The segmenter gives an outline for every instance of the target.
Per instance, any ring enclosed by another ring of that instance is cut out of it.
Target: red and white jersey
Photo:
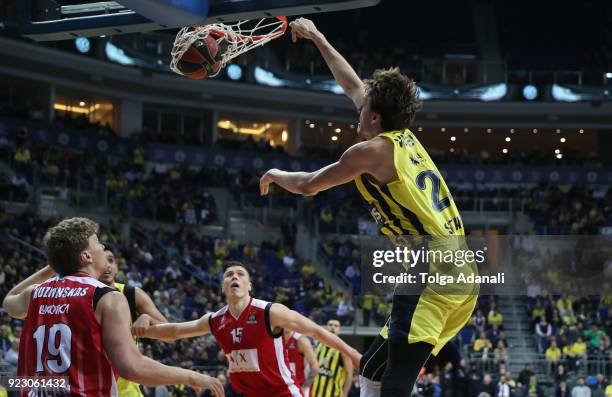
[[[56,276],[37,286],[33,290],[20,341],[18,367],[18,376],[40,376],[51,377],[68,376],[70,386],[70,395],[89,396],[117,396],[116,376],[111,363],[103,349],[101,327],[95,316],[94,305],[103,294],[114,290],[83,273],[62,277]],[[37,390],[23,390],[20,395],[38,395]],[[39,394],[45,394],[42,389]]]
[[[227,305],[209,317],[211,332],[223,350],[228,360],[231,385],[235,391],[245,394],[245,397],[302,397],[289,368],[283,342],[282,330],[276,335],[271,332],[269,312],[272,303],[251,298],[249,304],[236,319],[230,312]]]
[[[295,377],[296,384],[301,388],[305,381],[306,373],[306,369],[305,362],[303,354],[299,350],[298,341],[303,335],[297,332],[293,332],[289,338],[285,343],[289,365],[291,371]]]

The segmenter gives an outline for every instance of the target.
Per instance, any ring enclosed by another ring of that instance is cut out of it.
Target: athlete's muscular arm
[[[19,283],[10,290],[3,301],[3,309],[12,317],[22,319],[27,315],[28,308],[32,291],[34,287],[50,278],[54,275],[53,269],[48,265],[43,268]]]
[[[96,316],[101,325],[104,348],[115,368],[121,377],[142,384],[152,386],[178,384],[187,384],[198,390],[209,388],[215,397],[224,396],[224,391],[219,381],[206,375],[183,369],[164,365],[141,355],[130,334],[130,312],[126,298],[118,292],[110,292],[103,296],[98,303],[96,309]]]
[[[167,323],[151,324],[145,327],[141,327],[137,329],[132,328],[133,336],[170,341],[181,339],[201,336],[210,333],[209,318],[213,313],[207,313],[199,319],[180,323]]]
[[[347,344],[337,336],[315,323],[311,320],[292,310],[281,304],[273,303],[270,309],[270,323],[272,330],[279,329],[286,329],[304,334],[312,337],[325,345],[335,349],[346,355],[352,361],[354,365],[358,367],[361,355],[358,351]]]
[[[354,368],[353,363],[350,357],[345,354],[342,354],[343,361],[345,368],[345,381],[343,387],[343,397],[347,397],[352,387],[353,379],[353,374]]]
[[[168,321],[165,317],[157,308],[152,300],[147,293],[137,287],[135,289],[135,300],[137,312],[143,314],[147,314],[154,320],[158,323],[167,323]]]
[[[303,355],[305,360],[308,364],[310,369],[309,370],[308,378],[304,381],[304,386],[309,386],[312,382],[319,370],[318,362],[311,343],[306,337],[301,337],[297,343],[299,352]]]
[[[355,71],[341,54],[329,43],[324,35],[319,31],[311,20],[304,18],[299,18],[290,23],[292,30],[292,39],[294,43],[299,38],[310,39],[316,45],[335,78],[337,82],[343,89],[345,93],[353,102],[358,110],[362,108],[365,95],[365,89],[363,83]]]
[[[293,193],[308,196],[316,195],[317,193],[351,181],[363,173],[376,174],[376,170],[384,161],[384,157],[388,156],[388,152],[381,149],[382,138],[369,141],[361,142],[352,146],[344,152],[340,159],[336,162],[313,172],[290,172],[274,169],[267,171],[260,180],[260,195],[267,195],[269,191],[269,184],[274,183]]]

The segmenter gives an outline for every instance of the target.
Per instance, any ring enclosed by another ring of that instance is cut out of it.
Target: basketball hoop
[[[187,27],[182,28],[176,36],[171,54],[172,54],[171,69],[178,74],[183,74],[177,67],[178,62],[194,42],[205,39],[211,34],[218,42],[222,40],[226,42],[228,48],[223,52],[220,62],[222,68],[233,59],[242,54],[252,49],[263,45],[284,34],[288,26],[288,22],[286,16],[279,16],[274,20],[270,21],[271,18],[264,18],[255,23],[251,20],[240,21],[233,24],[228,24],[218,23],[199,26]]]

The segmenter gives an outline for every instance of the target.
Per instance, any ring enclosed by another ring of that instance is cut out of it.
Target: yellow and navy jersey
[[[380,232],[396,243],[399,236],[463,236],[464,232],[462,220],[448,188],[440,172],[422,145],[410,130],[385,132],[377,135],[391,140],[394,146],[394,162],[398,180],[380,186],[363,174],[355,179],[356,187],[370,207],[370,212],[379,226]]]
[[[119,397],[142,397],[143,395],[138,384],[120,377],[117,379],[117,388]],[[135,298],[135,288],[121,283],[115,283],[115,288],[120,292],[126,296],[130,308],[132,323],[137,317]],[[134,342],[138,343],[136,337]]]
[[[312,385],[310,397],[340,397],[342,393],[345,381],[345,373],[344,364],[341,353],[337,350],[319,343],[315,349],[315,353],[319,366],[319,372],[315,377]]]

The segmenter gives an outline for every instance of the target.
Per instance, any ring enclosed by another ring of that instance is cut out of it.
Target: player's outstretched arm
[[[150,386],[181,384],[188,384],[198,391],[204,388],[210,389],[215,397],[225,396],[223,388],[217,379],[192,371],[164,365],[141,355],[133,341],[130,331],[130,315],[129,306],[125,297],[117,292],[109,292],[101,298],[96,308],[96,315],[101,323],[104,348],[115,368],[121,377],[142,384]]]
[[[319,371],[319,365],[312,345],[309,339],[305,337],[303,337],[298,340],[298,346],[299,352],[303,355],[305,360],[309,366],[309,371],[308,378],[304,382],[304,386],[310,386],[310,385]]]
[[[335,349],[346,355],[355,366],[358,367],[362,355],[355,349],[350,346],[337,336],[315,323],[311,320],[292,310],[281,304],[273,303],[270,309],[270,321],[272,330],[281,328],[301,333],[305,335],[311,336],[325,345]]]
[[[341,54],[329,43],[324,35],[319,31],[311,20],[304,18],[298,18],[290,23],[293,43],[299,38],[310,39],[316,45],[335,78],[337,82],[343,89],[345,93],[353,102],[358,110],[362,108],[365,95],[365,88],[363,83],[355,71]]]
[[[289,172],[276,169],[271,169],[264,174],[260,180],[260,195],[267,195],[269,191],[269,185],[274,182],[281,187],[293,193],[308,196],[316,195],[317,193],[351,181],[361,174],[371,172],[372,168],[382,163],[378,156],[382,153],[377,147],[378,142],[371,141],[367,141],[356,144],[352,146],[344,152],[340,159],[336,162],[313,172]]]
[[[32,291],[35,286],[45,281],[54,275],[53,269],[48,265],[43,268],[19,283],[10,290],[4,299],[2,305],[5,311],[12,317],[22,319],[26,317],[31,296]]]
[[[143,322],[136,327],[132,327],[132,333],[134,336],[169,341],[180,339],[202,336],[210,332],[209,317],[213,314],[209,313],[199,319],[180,323],[161,323],[157,322],[148,315],[143,315],[138,319],[143,318],[148,319],[148,322]]]

